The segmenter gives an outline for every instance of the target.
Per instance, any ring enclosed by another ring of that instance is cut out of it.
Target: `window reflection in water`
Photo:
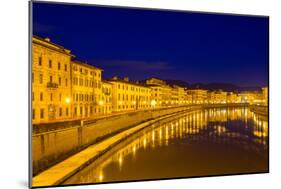
[[[65,183],[81,183],[104,182],[116,181],[112,176],[106,177],[111,171],[109,167],[113,169],[118,167],[120,174],[125,174],[128,167],[126,166],[126,161],[134,161],[133,164],[138,164],[138,156],[142,153],[153,151],[159,148],[174,148],[175,144],[179,146],[183,143],[193,144],[202,143],[210,143],[225,146],[232,145],[247,151],[248,152],[252,151],[262,156],[266,156],[268,147],[268,123],[266,119],[251,112],[246,108],[232,108],[218,109],[206,109],[188,113],[176,118],[161,121],[144,130],[119,149],[118,149],[111,154],[97,166],[89,166],[87,169],[83,170]],[[168,154],[157,154],[161,161],[161,156],[165,156]],[[159,166],[163,166],[160,161],[153,164],[157,164],[160,162]],[[176,176],[185,176],[183,175],[173,175]],[[131,156],[133,158],[126,158]],[[173,158],[171,162],[175,161]],[[145,162],[142,162],[146,166]]]

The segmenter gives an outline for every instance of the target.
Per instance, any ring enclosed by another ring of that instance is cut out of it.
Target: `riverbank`
[[[109,150],[130,136],[151,125],[162,120],[179,115],[179,113],[177,112],[172,114],[166,115],[146,122],[138,125],[132,128],[126,130],[122,132],[93,145],[78,153],[57,164],[34,177],[33,176],[32,182],[34,187],[43,186],[53,186],[58,185],[71,176],[91,163],[97,159]],[[187,112],[196,110],[198,108],[181,112],[180,114],[187,113]]]
[[[261,116],[267,120],[268,120],[268,116],[269,108],[268,106],[260,105],[252,105],[249,107],[250,111],[251,111],[260,116]]]

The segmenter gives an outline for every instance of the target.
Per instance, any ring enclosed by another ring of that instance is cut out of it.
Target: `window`
[[[34,92],[32,92],[32,101],[34,101]]]
[[[43,119],[44,117],[44,109],[40,109],[40,118]]]
[[[35,117],[35,109],[33,109],[32,112],[32,118],[34,121]]]
[[[34,73],[32,71],[32,83],[34,83]]]
[[[52,60],[49,60],[49,68],[52,68]]]
[[[67,71],[67,65],[65,63],[65,71]]]
[[[59,108],[59,115],[61,118],[62,114],[62,108]]]
[[[39,66],[42,66],[42,58],[43,57],[39,56],[38,63]]]
[[[39,83],[42,84],[43,82],[43,74],[40,74],[39,77]]]
[[[74,114],[76,117],[77,113],[77,107],[75,107],[74,110]]]
[[[60,70],[61,66],[60,62],[58,62],[58,70]]]
[[[80,107],[80,115],[84,114],[83,113],[83,109],[84,108]]]
[[[50,93],[50,101],[53,101],[53,95],[54,94]]]
[[[50,75],[50,81],[49,79],[50,83],[52,83],[53,79],[52,75],[51,77]]]
[[[40,56],[38,60],[39,67],[40,66],[42,66],[42,57]]]
[[[59,95],[59,100],[61,103],[62,96],[61,92]]]
[[[65,111],[65,115],[68,116],[68,108],[66,108]]]
[[[59,85],[61,85],[61,77],[59,77]]]
[[[68,83],[68,80],[66,78],[65,80],[65,84],[67,87]]]
[[[40,92],[40,101],[43,101],[43,92]]]

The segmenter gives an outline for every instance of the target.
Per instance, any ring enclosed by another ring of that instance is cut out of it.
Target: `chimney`
[[[128,83],[129,79],[128,77],[124,77],[124,81],[127,81]]]
[[[45,38],[44,40],[48,42],[52,41],[49,39],[51,38]]]

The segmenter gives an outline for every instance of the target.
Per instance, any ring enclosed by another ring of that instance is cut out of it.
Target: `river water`
[[[185,114],[175,119],[153,125],[149,128],[142,131],[117,146],[97,162],[93,163],[70,178],[63,184],[74,184],[121,181],[140,180],[168,178],[203,176],[261,172],[268,172],[268,123],[267,119],[254,114],[246,108],[216,108],[201,110]]]

